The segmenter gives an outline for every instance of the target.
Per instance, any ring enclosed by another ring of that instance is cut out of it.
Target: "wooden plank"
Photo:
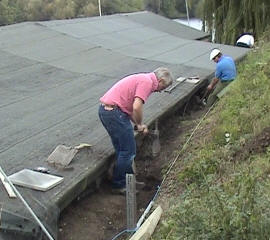
[[[154,231],[160,218],[162,213],[162,209],[160,205],[155,209],[155,210],[148,218],[144,223],[138,230],[130,239],[131,240],[149,240]]]
[[[5,181],[5,177],[4,176],[1,172],[0,170],[0,178],[10,198],[16,198],[16,194],[14,192],[12,188],[9,184],[9,183]]]

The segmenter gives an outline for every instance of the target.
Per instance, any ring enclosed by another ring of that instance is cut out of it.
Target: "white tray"
[[[28,169],[24,169],[14,174],[13,174],[8,177],[13,184],[33,189],[42,191],[46,191],[52,188],[61,183],[64,179],[63,177],[56,176],[48,174],[38,172]]]

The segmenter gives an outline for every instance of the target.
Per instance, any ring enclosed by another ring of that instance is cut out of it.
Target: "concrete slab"
[[[31,96],[36,95],[49,89],[54,88],[71,80],[77,78],[82,75],[76,73],[65,71],[43,63],[34,62],[29,60],[25,58],[9,58],[9,62],[14,64],[14,65],[10,65],[6,68],[2,68],[8,70],[7,74],[2,72],[0,81],[1,85],[0,94],[1,98],[0,107],[11,104],[30,97]],[[18,63],[24,64],[15,69],[9,69],[10,68]]]
[[[55,60],[68,57],[73,54],[82,52],[96,47],[95,45],[88,43],[79,41],[79,40],[71,38],[62,34],[58,34],[49,40],[45,38],[39,41],[24,43],[19,44],[15,46],[9,46],[5,48],[6,51],[16,55],[21,56],[33,60],[44,62]]]
[[[124,31],[129,29],[140,28],[144,27],[141,24],[130,21],[127,19],[123,18],[119,15],[112,15],[108,16],[103,16],[102,18],[98,17],[84,18],[65,20],[61,20],[45,22],[40,22],[40,24],[47,27],[60,33],[64,33],[77,38],[83,38],[89,36],[93,36],[108,33],[119,32]]]
[[[0,51],[0,74],[8,74],[21,69],[25,67],[33,65],[38,63],[38,62],[22,57],[9,53],[2,49]],[[3,79],[5,78],[1,78],[0,81]]]
[[[138,12],[134,13],[124,14],[122,15],[124,16],[130,20],[150,27],[167,33],[174,36],[186,39],[197,39],[197,40],[206,38],[210,35],[209,34],[189,27],[182,24],[178,25],[180,23],[174,22],[166,18],[147,11],[143,11],[145,12]]]
[[[121,48],[126,46],[129,47],[133,45],[134,44],[140,44],[147,40],[152,40],[156,38],[162,37],[167,34],[164,33],[147,27],[137,27],[134,31],[134,29],[126,29],[122,31],[120,31],[92,36],[83,38],[86,41],[108,49],[116,49]]]
[[[156,93],[150,97],[145,106],[145,123],[150,124],[157,118],[186,103],[192,95],[196,91],[206,83],[208,77],[213,74],[215,66],[208,59],[211,48],[219,45],[185,39],[178,37],[176,23],[166,19],[147,13],[117,15],[102,17],[34,23],[23,23],[0,28],[0,80],[1,86],[0,95],[0,165],[9,175],[25,168],[31,169],[36,167],[43,166],[64,177],[64,182],[49,191],[42,193],[29,189],[19,187],[18,189],[53,233],[57,232],[57,221],[59,212],[90,185],[91,186],[106,171],[109,163],[108,159],[113,153],[113,148],[109,137],[99,121],[97,113],[99,104],[99,98],[117,81],[127,75],[138,72],[149,72],[160,66],[169,67],[175,77],[200,75],[202,81],[197,85],[183,83],[170,94],[166,93]],[[21,220],[24,224],[20,231],[37,231],[37,227],[23,206],[15,199],[10,200],[0,184],[0,205],[3,205],[1,223],[16,224],[15,231]],[[70,166],[70,170],[57,169],[53,168],[46,163],[46,159],[58,145],[75,146],[81,143],[89,143],[93,146],[91,150],[83,150],[76,155]],[[221,45],[223,52],[230,54],[236,59],[240,59],[247,53],[247,49]],[[4,235],[0,230],[0,239]],[[8,239],[9,235],[5,235],[4,240]]]
[[[238,60],[245,56],[248,50],[242,48],[242,49],[232,46],[228,46],[221,44],[215,44],[207,42],[196,41],[190,40],[186,40],[186,43],[170,51],[165,52],[158,55],[153,56],[146,58],[150,60],[163,61],[167,63],[182,64],[186,66],[194,67],[198,67],[206,69],[213,71],[215,70],[215,63],[209,59],[209,54],[213,48],[219,48],[225,54],[232,56],[236,60]]]
[[[210,35],[207,33],[193,29],[184,25],[170,20],[158,15],[151,12],[143,11],[145,12],[141,12],[122,14],[118,14],[100,17],[82,18],[66,20],[58,20],[46,22],[38,22],[41,24],[48,27],[53,30],[70,35],[77,38],[82,38],[88,36],[92,36],[107,33],[120,32],[122,31],[133,30],[137,28],[147,28],[152,31],[155,30],[159,32],[167,33],[174,36],[186,39],[199,39],[206,38]]]
[[[126,61],[129,57],[124,56],[103,48],[95,48],[91,49],[81,52],[79,52],[69,56],[68,58],[61,58],[57,60],[50,62],[50,64],[56,67],[78,73],[90,74],[91,73],[101,73],[108,68],[115,66],[119,67],[119,63],[120,64]],[[76,62],[76,64],[73,63]]]
[[[118,49],[116,49],[116,51],[124,55],[137,58],[144,58],[146,59],[159,61],[164,59],[159,58],[159,59],[154,57],[157,56],[170,52],[174,52],[174,50],[184,46],[189,43],[189,42],[183,39],[180,39],[167,34],[160,37],[158,37],[142,41],[143,42],[136,43],[130,46],[125,47]],[[172,61],[171,61],[170,63],[176,63]]]
[[[6,49],[14,47],[20,45],[18,46],[25,45],[30,45],[33,43],[41,41],[45,41],[49,39],[53,38],[59,34],[56,32],[44,27],[37,23],[27,22],[23,23],[22,23],[1,27],[0,35],[1,33],[0,45],[1,43],[1,49]]]

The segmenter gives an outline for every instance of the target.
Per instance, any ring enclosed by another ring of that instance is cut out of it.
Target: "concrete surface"
[[[203,38],[206,34],[148,12],[133,13],[100,17],[42,22],[29,22],[17,24],[0,28],[0,116],[0,164],[8,176],[24,168],[47,167],[53,172],[64,176],[64,182],[45,193],[19,187],[19,190],[48,228],[57,236],[57,221],[59,213],[64,208],[83,191],[100,177],[108,167],[108,159],[113,153],[113,148],[109,138],[98,119],[97,111],[99,104],[99,98],[117,81],[128,74],[151,71],[160,66],[169,67],[175,77],[199,75],[202,81],[197,85],[184,83],[175,89],[171,94],[165,93],[154,93],[145,105],[145,122],[149,124],[175,106],[184,104],[192,94],[200,88],[214,72],[215,66],[209,59],[209,53],[212,48],[219,47],[226,54],[232,55],[235,60],[239,60],[247,53],[247,49],[193,40]],[[75,146],[81,143],[88,143],[93,145],[92,150],[83,150],[76,155],[70,166],[70,170],[60,170],[49,167],[45,161],[52,151],[59,145]],[[16,214],[20,215],[18,219],[26,218],[25,222],[32,222],[31,218],[19,201],[9,199],[0,183],[0,205],[2,205],[2,224]],[[37,227],[29,223],[29,228],[22,226],[21,231],[27,231]],[[9,239],[8,235],[0,230],[0,239]]]

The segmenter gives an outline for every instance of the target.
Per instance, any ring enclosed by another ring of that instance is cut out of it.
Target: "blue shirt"
[[[230,81],[235,79],[236,75],[236,69],[234,61],[231,57],[224,55],[222,55],[218,62],[217,61],[215,77],[221,80],[221,82]]]

